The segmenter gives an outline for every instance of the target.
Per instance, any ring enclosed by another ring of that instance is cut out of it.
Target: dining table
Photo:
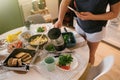
[[[25,72],[13,71],[5,71],[4,73],[0,73],[0,78],[4,77],[2,78],[4,79],[0,79],[1,80],[78,80],[82,75],[85,71],[89,62],[89,48],[84,38],[75,31],[74,29],[64,26],[60,27],[62,28],[60,28],[62,32],[66,32],[64,31],[64,27],[69,31],[67,32],[72,32],[74,34],[76,41],[76,45],[70,48],[65,48],[65,50],[70,50],[75,51],[70,55],[74,56],[75,60],[73,66],[72,64],[73,69],[69,70],[63,70],[56,66],[54,71],[51,71],[51,72],[47,70],[43,62],[43,61],[45,57],[41,58],[41,60],[35,64],[36,65],[31,66],[29,71],[24,73]],[[31,24],[30,27],[29,31],[30,30],[32,34],[32,35],[39,34],[41,33],[37,32],[37,28],[41,26],[46,26],[46,31],[42,33],[47,34],[50,29],[54,27],[53,23],[43,23],[41,24]],[[17,28],[4,33],[0,35],[0,39],[6,39],[6,38],[9,34],[13,34],[18,31],[22,31],[22,32],[26,31],[26,27],[24,26]],[[0,56],[9,56],[10,53],[7,52],[7,48],[0,50]],[[51,55],[50,53],[49,55]]]

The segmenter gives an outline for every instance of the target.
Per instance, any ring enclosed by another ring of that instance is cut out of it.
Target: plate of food
[[[17,48],[16,50],[15,48],[5,60],[3,63],[3,68],[10,70],[21,71],[28,71],[29,70],[27,66],[28,66],[32,63],[30,62],[33,62],[34,59],[36,54],[35,51],[35,50],[24,49],[22,48]]]
[[[68,48],[72,47],[76,45],[76,40],[74,34],[71,32],[66,32],[62,33],[62,34],[66,47]]]
[[[29,38],[28,43],[33,47],[37,47],[39,44],[39,47],[43,47],[43,45],[45,45],[48,41],[48,37],[44,34],[36,34],[38,35],[34,35]]]
[[[7,47],[7,52],[10,53],[15,49],[18,48],[22,48],[24,46],[22,41],[18,40],[19,41],[15,41],[13,42],[8,44]]]
[[[45,25],[39,25],[41,26],[37,26],[36,31],[38,33],[43,33],[48,31],[48,27]]]
[[[44,50],[48,53],[52,53],[56,52],[55,46],[51,43],[47,43],[44,47]]]
[[[57,58],[56,62],[57,60],[56,64],[57,62],[57,68],[63,71],[70,71],[75,69],[75,67],[76,69],[78,65],[78,61],[76,57],[70,54],[63,54],[58,57],[60,58]]]
[[[24,41],[24,40],[28,40],[32,35],[33,34],[29,31],[24,31],[26,32],[22,32],[19,36],[20,39]]]

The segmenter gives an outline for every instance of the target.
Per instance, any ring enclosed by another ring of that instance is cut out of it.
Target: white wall
[[[58,0],[46,0],[46,4],[50,12],[53,19],[57,18],[58,16]]]
[[[46,0],[46,1],[47,9],[48,7],[50,14],[51,12],[52,19],[56,19],[58,15],[58,0]],[[25,20],[27,16],[31,14],[30,12],[32,8],[32,0],[18,0],[20,4],[20,6],[21,4],[23,9]]]
[[[25,20],[27,16],[31,14],[30,11],[32,8],[32,0],[18,0],[20,5],[22,5],[22,7]]]

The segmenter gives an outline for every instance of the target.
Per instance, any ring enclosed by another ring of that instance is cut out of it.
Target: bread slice
[[[24,63],[25,62],[32,58],[30,54],[27,58],[23,59]]]
[[[9,58],[8,62],[7,60],[7,65],[10,66],[12,66],[12,62],[13,58]]]
[[[21,52],[19,53],[14,57],[19,58],[20,58],[26,54],[25,52]]]
[[[17,58],[13,58],[12,62],[12,66],[17,66],[17,63],[18,59]]]
[[[29,63],[33,60],[32,59],[31,57],[30,59],[22,63],[29,64],[31,64]]]
[[[30,56],[32,56],[28,53],[27,53],[21,57],[22,60]]]
[[[17,62],[18,62],[18,66],[22,66],[22,62],[21,59],[18,59]]]
[[[17,66],[17,60],[19,59],[15,58],[10,58],[7,63],[7,65],[12,67],[13,66]]]

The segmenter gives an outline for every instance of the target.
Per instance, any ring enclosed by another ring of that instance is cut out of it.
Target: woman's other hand
[[[82,20],[94,20],[95,15],[90,12],[75,12],[75,13],[79,19],[80,18]]]

